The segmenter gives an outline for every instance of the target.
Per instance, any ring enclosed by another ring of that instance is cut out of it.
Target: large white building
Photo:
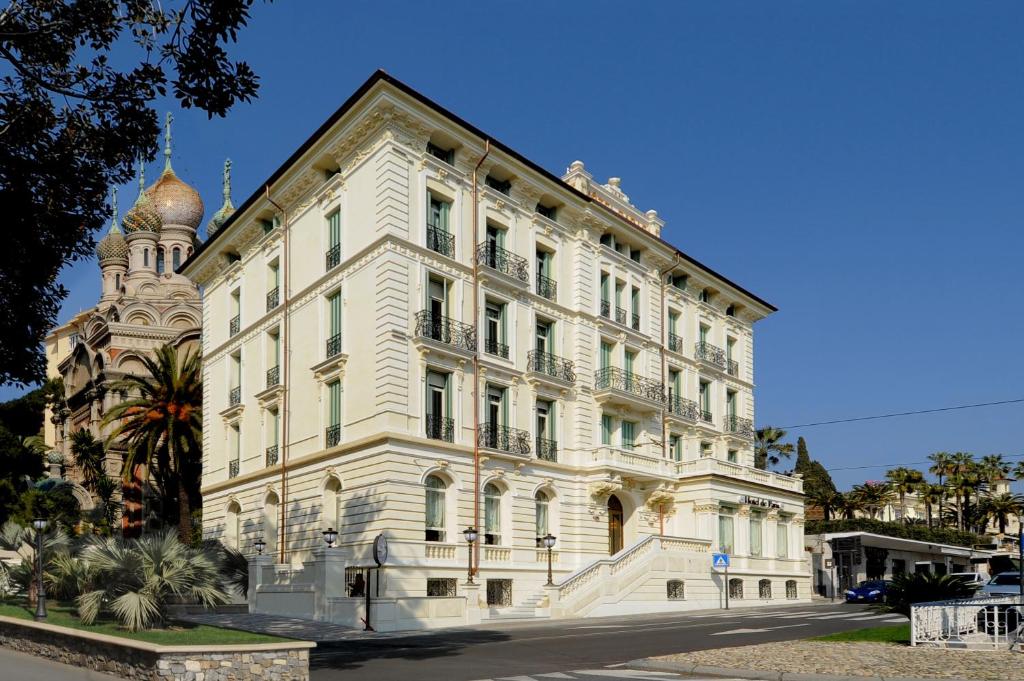
[[[564,616],[716,606],[728,586],[735,605],[810,598],[809,568],[804,555],[802,481],[753,467],[753,324],[775,308],[661,239],[663,220],[632,205],[616,177],[601,185],[576,161],[560,179],[383,72],[377,72],[315,132],[197,251],[181,270],[204,287],[204,534],[251,552],[258,538],[268,546],[253,575],[253,608],[352,622],[362,606],[353,567],[372,565],[371,542],[383,533],[391,545],[384,578],[374,585],[382,627],[427,626],[506,614]],[[469,555],[462,531],[472,525],[479,529],[476,588],[464,583]],[[713,550],[733,555],[728,584],[710,567]],[[553,533],[554,587],[545,588],[547,555],[538,539]],[[331,526],[340,532],[336,546],[325,550],[322,532]]]

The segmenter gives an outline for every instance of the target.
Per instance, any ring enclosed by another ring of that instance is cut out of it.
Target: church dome
[[[131,209],[125,214],[122,223],[126,234],[141,232],[148,232],[159,233],[162,226],[161,216],[155,209],[152,202],[145,193],[141,193]]]
[[[207,225],[207,238],[212,237],[234,213],[235,209],[230,197],[230,174],[231,162],[228,158],[224,163],[223,196],[224,200],[222,206],[213,216]]]
[[[113,189],[111,223],[108,233],[97,243],[96,254],[101,265],[117,263],[127,264],[129,252],[127,243],[117,223],[117,187]]]
[[[205,210],[203,203],[198,192],[193,188],[178,178],[168,164],[158,181],[146,191],[162,223],[166,225],[179,225],[186,226],[195,230],[199,225]]]

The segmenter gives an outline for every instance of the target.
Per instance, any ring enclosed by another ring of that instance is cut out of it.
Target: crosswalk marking
[[[573,679],[574,677],[568,675],[560,672],[552,672],[554,673],[537,674],[533,675],[539,678],[567,679]]]

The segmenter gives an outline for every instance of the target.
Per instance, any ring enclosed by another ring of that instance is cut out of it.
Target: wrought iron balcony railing
[[[329,448],[338,445],[340,441],[340,424],[336,424],[327,427],[325,430],[326,446]]]
[[[280,303],[280,287],[275,287],[269,291],[266,296],[266,311],[269,312],[276,308]]]
[[[632,328],[637,331],[641,330],[640,329],[640,315],[637,313],[632,313]]]
[[[727,365],[725,352],[723,349],[704,341],[698,341],[695,345],[695,357],[700,360],[710,363],[724,369]]]
[[[553,301],[557,299],[557,282],[550,278],[540,274],[538,274],[536,280],[537,294],[545,298]]]
[[[326,358],[331,358],[341,353],[341,334],[337,333],[326,340]]]
[[[730,433],[736,434],[742,437],[750,439],[754,438],[754,429],[753,422],[749,419],[729,414],[726,419],[726,431]]]
[[[624,326],[627,324],[627,319],[628,313],[626,309],[619,307],[615,307],[615,321],[620,324]]]
[[[325,253],[325,269],[328,271],[332,269],[340,264],[340,244],[336,244],[328,249]]]
[[[266,466],[268,467],[276,465],[278,463],[279,451],[279,445],[273,445],[266,448],[265,457],[266,455]]]
[[[727,359],[727,370],[728,374],[735,377],[739,377],[739,365],[737,361],[731,359]]]
[[[485,351],[489,354],[495,355],[503,358],[508,359],[509,355],[509,346],[499,342],[495,339],[487,338],[484,343]]]
[[[701,409],[701,420],[708,423],[713,423],[713,417],[712,412],[707,410]]]
[[[229,321],[229,336],[233,336],[240,332],[240,315],[236,315]]]
[[[271,388],[280,384],[280,366],[278,365],[267,370],[266,375],[266,388]]]
[[[481,425],[478,435],[478,442],[479,446],[495,449],[521,455],[527,455],[531,454],[530,435],[527,431],[488,422]]]
[[[228,474],[229,478],[233,478],[239,476],[240,466],[240,461],[236,459],[229,462],[228,470]]]
[[[682,337],[670,332],[668,335],[668,350],[681,354],[683,353],[683,339]]]
[[[453,418],[446,417],[427,414],[425,420],[426,424],[426,436],[431,439],[440,440],[450,443],[454,441],[454,429],[455,423]]]
[[[415,335],[450,345],[471,352],[475,352],[477,347],[477,340],[476,329],[471,325],[462,323],[429,310],[425,310],[416,313]]]
[[[241,386],[236,386],[230,390],[229,395],[229,406],[235,406],[241,403]]]
[[[427,225],[427,248],[431,250],[451,258],[455,256],[454,241],[454,235],[444,230],[432,225]]]
[[[661,403],[664,399],[664,387],[662,383],[615,367],[606,367],[595,372],[595,389],[599,390],[606,389],[615,389]]]
[[[667,411],[672,414],[688,420],[695,421],[700,417],[700,410],[699,406],[695,401],[687,399],[675,394],[670,394],[667,404]]]
[[[576,378],[574,367],[574,362],[549,353],[545,353],[537,350],[530,350],[528,354],[528,370],[544,374],[569,382],[575,382]]]
[[[479,245],[476,252],[478,266],[485,266],[503,273],[528,284],[529,280],[529,267],[526,259],[492,243],[486,242]]]
[[[540,437],[536,437],[536,450],[538,459],[548,461],[557,461],[558,444],[556,440]]]
[[[611,309],[610,301],[602,300],[601,303],[601,316],[605,317],[610,319],[611,317],[610,309]]]

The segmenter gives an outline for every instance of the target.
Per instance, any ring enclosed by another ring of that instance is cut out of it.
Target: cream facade
[[[803,549],[803,501],[801,480],[753,468],[753,324],[775,308],[662,241],[662,219],[634,207],[616,178],[598,184],[579,161],[558,179],[389,76],[378,72],[187,261],[182,272],[204,286],[204,534],[253,553],[257,538],[266,543],[265,555],[254,558],[252,608],[355,623],[362,601],[355,568],[370,566],[372,539],[383,533],[392,548],[383,576],[372,584],[386,628],[474,622],[480,617],[608,614],[718,606],[725,588],[732,588],[734,604],[774,603],[810,598],[810,575]],[[465,584],[469,554],[462,530],[478,527],[476,586]],[[711,552],[732,553],[731,586],[711,570]],[[545,588],[548,555],[538,539],[549,532],[558,539],[551,554],[555,586]],[[339,532],[335,546],[325,549],[323,531],[330,527]]]

